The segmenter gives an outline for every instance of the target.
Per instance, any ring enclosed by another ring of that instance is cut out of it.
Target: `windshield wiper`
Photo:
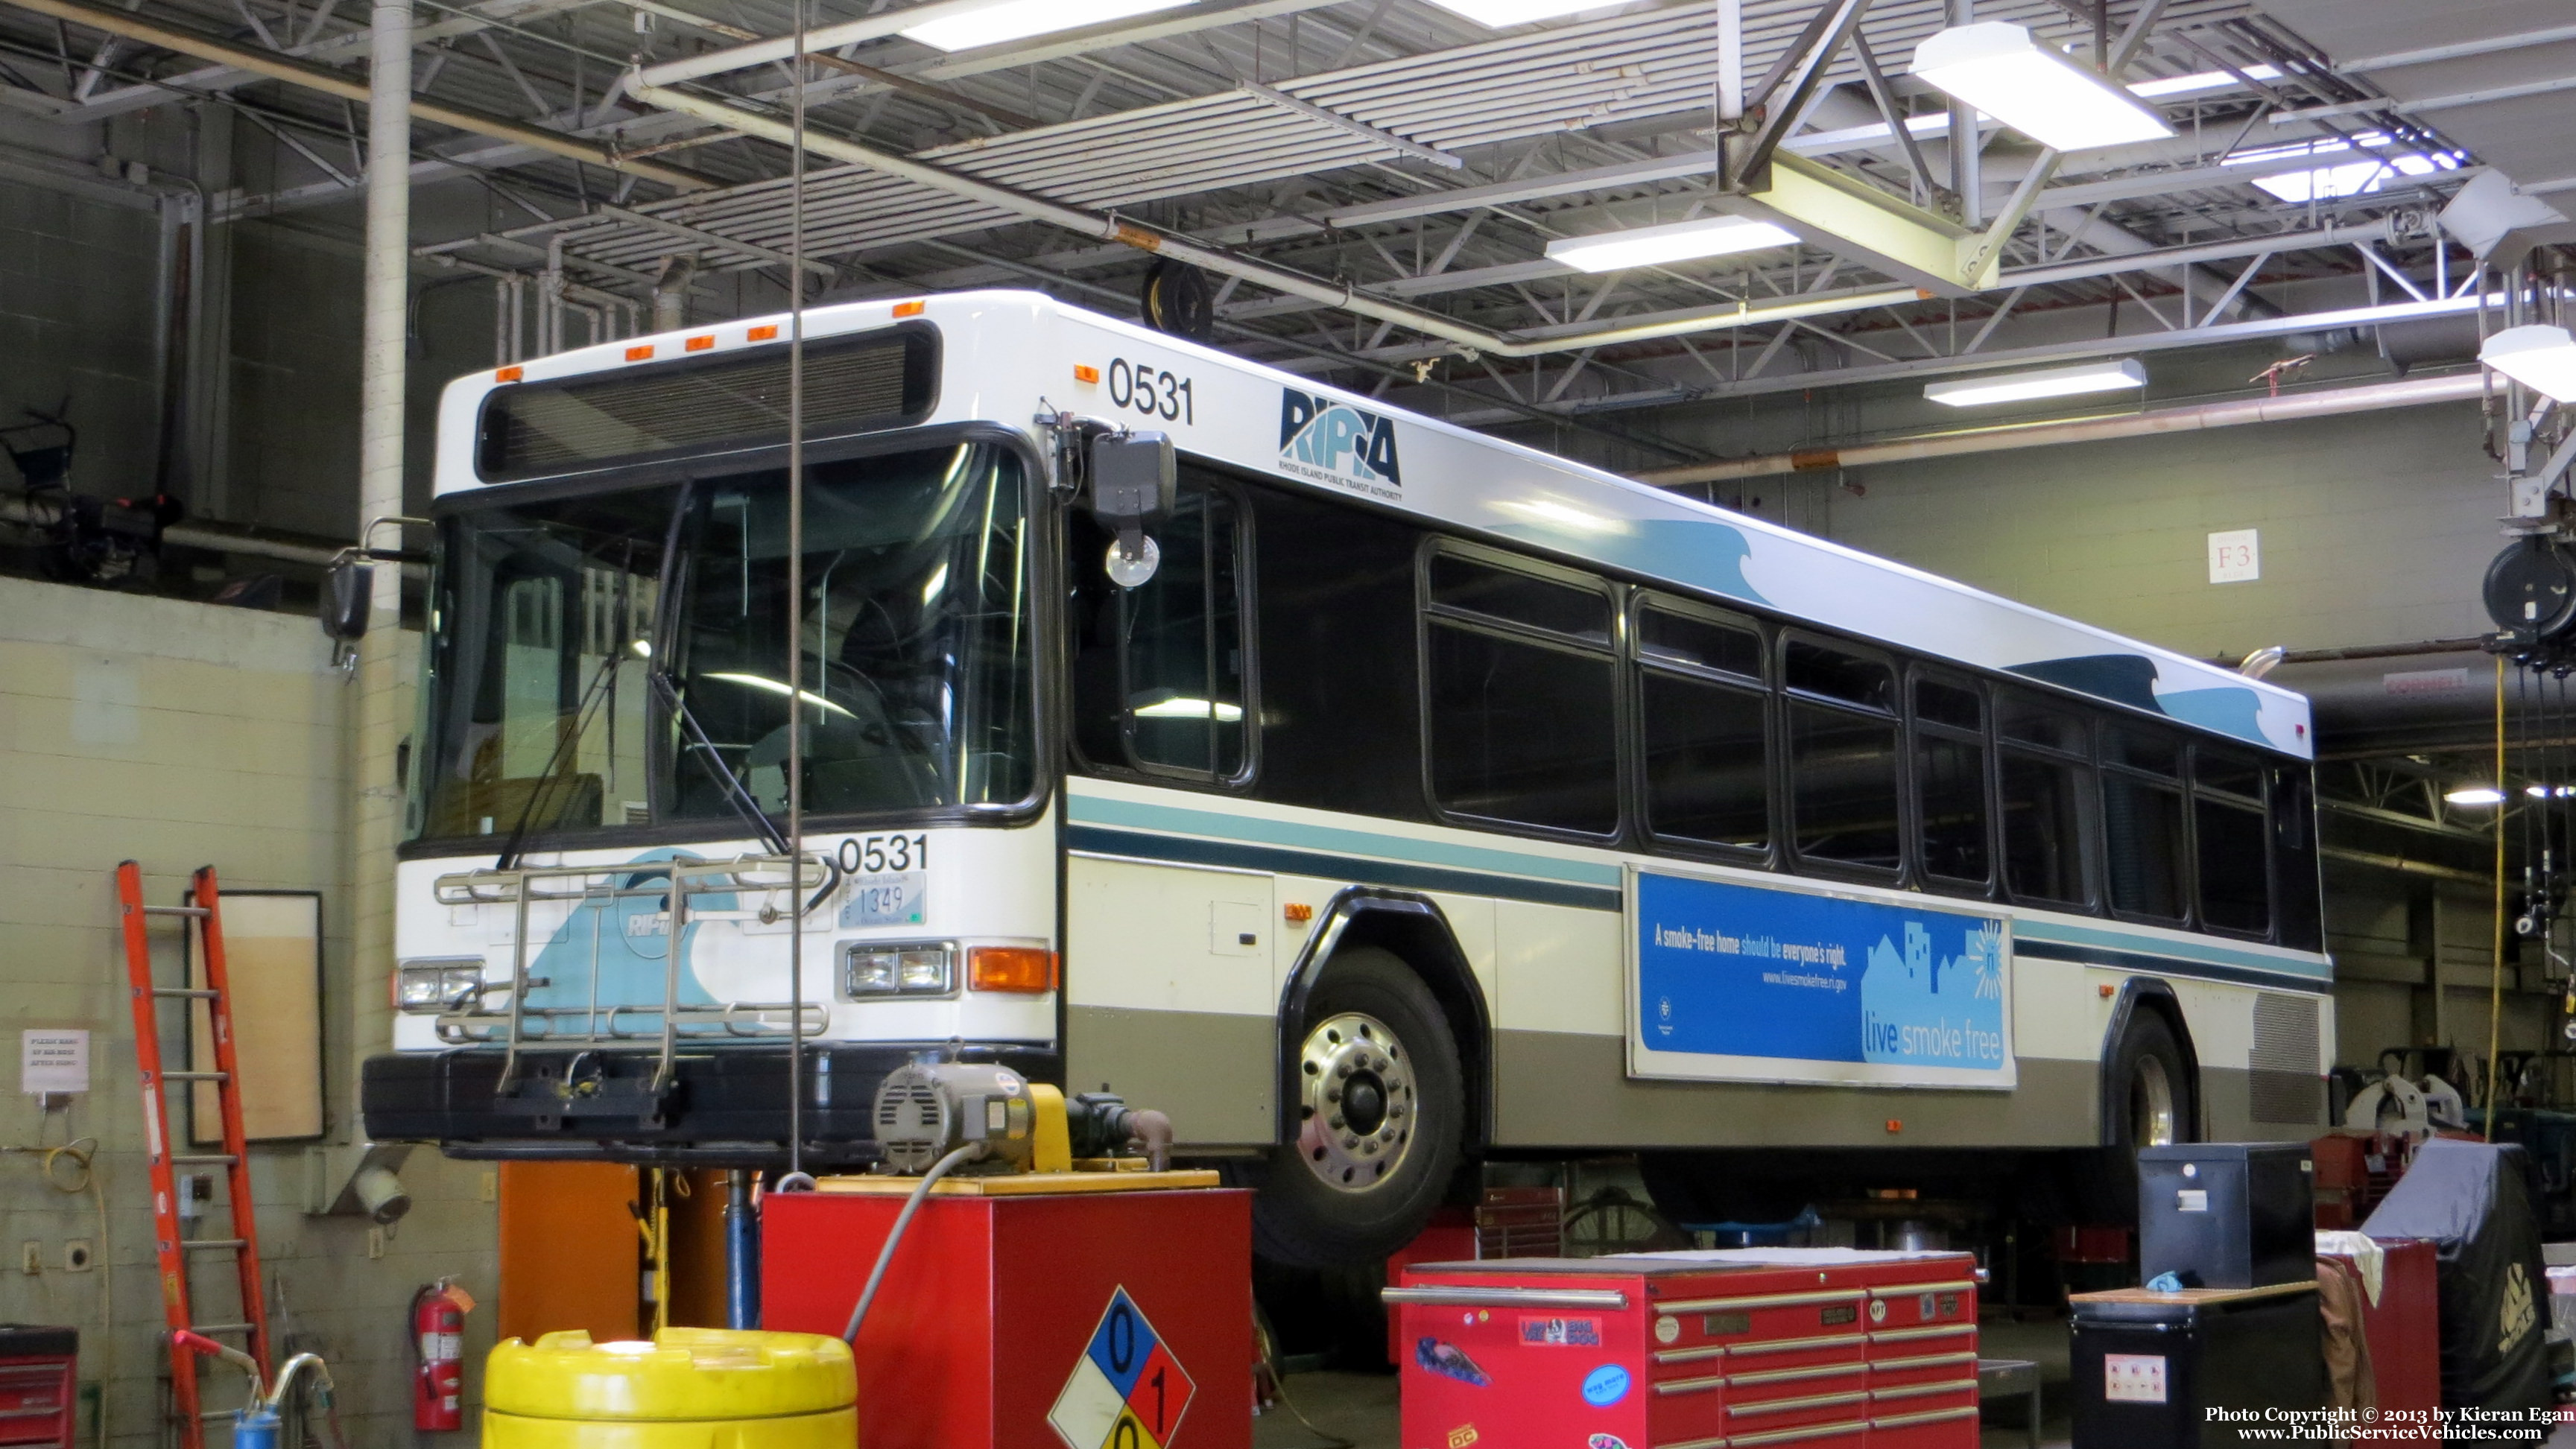
[[[496,870],[510,870],[517,865],[525,841],[537,817],[539,805],[546,800],[568,765],[578,756],[578,744],[605,694],[604,687],[620,661],[614,652],[603,656],[577,706],[572,730],[563,734],[531,789],[521,812],[496,861]]]
[[[687,705],[666,670],[655,667],[648,676],[664,706],[677,721],[728,805],[755,831],[774,854],[784,857],[790,852],[790,843],[776,821],[759,805],[733,767],[726,761]]]

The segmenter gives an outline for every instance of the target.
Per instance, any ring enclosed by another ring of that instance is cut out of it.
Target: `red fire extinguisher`
[[[452,1278],[441,1278],[421,1288],[413,1300],[411,1320],[416,1362],[413,1389],[414,1428],[421,1431],[452,1431],[462,1429],[463,1319],[473,1300]]]

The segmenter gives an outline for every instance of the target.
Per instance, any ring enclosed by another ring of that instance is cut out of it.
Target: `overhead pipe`
[[[1927,295],[1912,286],[1875,287],[1791,297],[1757,306],[1748,302],[1665,315],[1648,322],[1550,330],[1549,336],[1498,333],[1385,299],[1352,287],[1256,260],[1116,216],[1072,207],[934,165],[809,130],[802,142],[813,153],[892,176],[1081,235],[1117,243],[1441,339],[1473,353],[1506,358],[1520,358],[1916,301]],[[788,124],[729,104],[652,85],[631,74],[627,94],[642,103],[694,117],[785,146],[797,145],[797,135]]]
[[[124,12],[97,8],[72,0],[6,0],[18,8],[355,102],[373,103],[369,84],[328,68],[275,53],[245,48],[202,34],[165,27]],[[415,97],[411,104],[412,114],[421,120],[589,164],[618,170],[686,191],[706,190],[713,182],[683,170],[620,156],[614,149],[551,130]]]
[[[1942,433],[1842,448],[1826,448],[1640,472],[1638,481],[1669,487],[1973,454],[2323,417],[2475,399],[2484,395],[2484,377],[2475,372],[2280,396],[2218,402],[2126,415]]]

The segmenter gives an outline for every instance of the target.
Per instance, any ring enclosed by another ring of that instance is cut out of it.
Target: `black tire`
[[[2076,1197],[2092,1223],[2135,1225],[2139,1211],[2137,1153],[2141,1147],[2198,1141],[2199,1105],[2198,1084],[2176,1034],[2160,1012],[2142,1009],[2134,1010],[2106,1071],[2105,1115],[2110,1143],[2097,1153]]]
[[[1297,1136],[1273,1149],[1252,1207],[1255,1251],[1274,1262],[1318,1269],[1352,1268],[1379,1262],[1415,1238],[1444,1197],[1460,1157],[1465,1115],[1463,1076],[1455,1040],[1433,994],[1398,957],[1379,947],[1354,947],[1335,954],[1308,996],[1303,1019],[1293,1025],[1289,1043],[1301,1068],[1318,1059],[1311,1047],[1329,1046],[1331,1069],[1298,1072],[1293,1092],[1314,1081],[1321,1091],[1350,1091],[1347,1101],[1316,1102],[1326,1114],[1349,1109],[1349,1117],[1311,1116],[1305,1093],[1292,1101],[1289,1122]],[[1343,1127],[1333,1142],[1315,1142],[1337,1122]],[[1356,1061],[1363,1064],[1344,1077],[1334,1074]],[[1332,1043],[1320,1041],[1328,1028],[1339,1035]],[[1373,1029],[1345,1029],[1361,1018]]]

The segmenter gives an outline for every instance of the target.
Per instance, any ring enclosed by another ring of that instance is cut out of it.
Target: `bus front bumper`
[[[510,1091],[500,1091],[505,1052],[487,1047],[381,1054],[364,1062],[360,1100],[365,1130],[371,1140],[433,1142],[451,1157],[492,1159],[621,1161],[655,1165],[763,1168],[784,1165],[789,1134],[789,1056],[785,1046],[765,1044],[684,1049],[658,1094],[653,1090],[659,1055],[655,1049],[523,1050]],[[884,1075],[927,1051],[1004,1065],[1038,1081],[1058,1078],[1062,1059],[1056,1049],[1020,1043],[811,1044],[803,1052],[802,1161],[809,1167],[859,1167],[879,1158],[871,1121],[874,1096]]]

